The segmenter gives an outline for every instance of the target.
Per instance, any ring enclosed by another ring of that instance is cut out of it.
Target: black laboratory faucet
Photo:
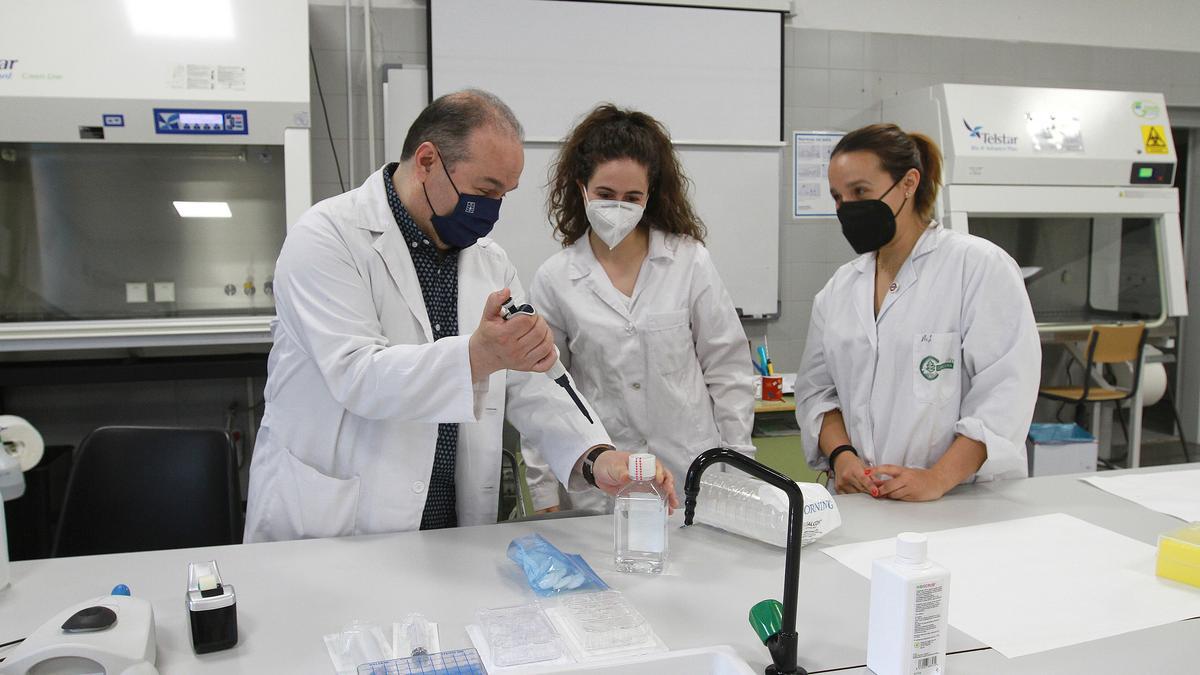
[[[785,475],[733,450],[726,448],[714,448],[701,453],[688,468],[685,484],[685,526],[692,525],[700,487],[701,474],[711,465],[717,463],[728,464],[783,490],[788,497],[789,507],[782,619],[780,630],[765,642],[774,664],[766,669],[767,675],[806,675],[806,671],[797,665],[798,637],[796,629],[797,600],[804,498],[799,486]]]

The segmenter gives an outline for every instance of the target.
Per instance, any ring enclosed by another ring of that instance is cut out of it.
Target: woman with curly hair
[[[564,248],[541,265],[532,284],[530,298],[552,328],[562,361],[620,449],[655,454],[681,482],[696,454],[719,445],[750,453],[754,397],[752,363],[746,336],[730,297],[703,243],[707,230],[688,199],[688,183],[664,125],[647,114],[606,104],[591,111],[569,134],[552,169],[548,212]],[[541,511],[559,508],[559,489],[536,453],[525,453],[535,508]],[[611,510],[611,499],[597,490],[571,494],[574,508]]]

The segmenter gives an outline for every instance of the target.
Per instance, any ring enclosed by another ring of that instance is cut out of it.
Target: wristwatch
[[[594,472],[594,466],[595,462],[600,455],[606,451],[615,450],[615,447],[608,445],[601,445],[594,448],[587,454],[582,463],[582,474],[586,482],[593,487],[597,487]]]

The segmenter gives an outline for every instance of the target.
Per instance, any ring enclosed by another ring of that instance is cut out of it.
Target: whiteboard
[[[779,258],[778,254],[780,203],[778,190],[781,158],[779,148],[769,147],[747,150],[742,148],[685,146],[677,148],[685,171],[693,181],[692,202],[708,229],[707,247],[735,305],[744,316],[761,316],[778,313]],[[526,143],[525,164],[519,188],[504,197],[498,223],[490,236],[503,246],[516,267],[521,280],[528,287],[537,268],[562,247],[554,237],[546,206],[549,168],[560,145]],[[763,185],[768,198],[753,198],[754,194],[764,192]]]
[[[778,311],[781,150],[782,15],[776,12],[545,0],[431,0],[430,56],[433,97],[472,86],[493,92],[511,106],[527,131],[526,155],[520,188],[506,196],[493,237],[506,249],[526,284],[543,261],[561,248],[553,236],[546,209],[547,169],[564,137],[582,116],[603,101],[647,112],[667,125],[693,187],[691,197],[709,232],[707,244],[722,279],[743,316],[775,315]]]
[[[779,143],[781,138],[782,15],[776,12],[539,0],[431,0],[431,56],[434,97],[463,88],[481,87],[496,94],[512,107],[532,140],[562,140],[577,118],[599,102],[618,98],[620,104],[644,110],[664,122],[677,142],[730,141],[745,143]]]

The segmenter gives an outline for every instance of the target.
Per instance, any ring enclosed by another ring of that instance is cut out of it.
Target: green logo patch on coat
[[[922,377],[930,381],[936,380],[940,375],[942,370],[954,370],[954,361],[950,360],[943,363],[933,356],[927,356],[919,363],[919,371]]]

